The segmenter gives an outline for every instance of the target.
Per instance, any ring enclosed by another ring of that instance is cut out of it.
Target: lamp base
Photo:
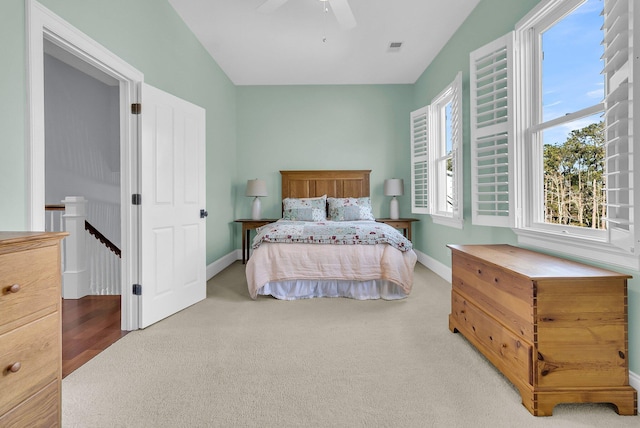
[[[390,219],[395,220],[399,219],[399,206],[398,201],[395,196],[391,199],[390,204]]]
[[[253,201],[252,208],[252,219],[255,220],[260,220],[261,218],[261,203],[260,198],[256,196]]]

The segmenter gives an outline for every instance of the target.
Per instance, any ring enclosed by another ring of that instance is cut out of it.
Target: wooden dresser
[[[629,384],[627,330],[627,280],[630,276],[507,245],[448,245],[452,252],[452,306],[449,321],[449,330],[461,333],[519,389],[523,405],[535,416],[550,416],[557,403],[602,402],[615,404],[618,414],[637,415],[637,392]]]
[[[60,241],[67,233],[19,232],[0,232],[0,366],[2,370],[0,377],[0,427],[55,427],[61,425],[61,267]]]

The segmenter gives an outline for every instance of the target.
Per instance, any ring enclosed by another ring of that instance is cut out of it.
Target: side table
[[[242,224],[242,263],[244,264],[248,261],[250,253],[251,243],[251,231],[267,224],[273,223],[279,219],[263,219],[259,220],[247,219],[238,219],[234,221]]]
[[[404,235],[408,240],[412,241],[412,222],[419,221],[419,219],[411,218],[402,218],[396,219],[384,218],[375,219],[377,222],[381,222],[389,225],[397,229],[401,229]]]

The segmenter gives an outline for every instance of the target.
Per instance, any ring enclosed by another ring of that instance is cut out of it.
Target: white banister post
[[[87,256],[85,234],[86,208],[87,200],[80,196],[68,196],[61,202],[65,204],[65,212],[63,216],[65,227],[65,231],[69,233],[65,240],[65,270],[63,274],[63,278],[62,297],[68,299],[78,299],[89,294],[89,279],[87,267]]]

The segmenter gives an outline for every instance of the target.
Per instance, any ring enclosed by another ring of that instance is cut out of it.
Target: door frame
[[[139,244],[139,210],[131,202],[131,195],[139,191],[139,143],[140,139],[139,116],[131,114],[131,105],[140,101],[140,86],[144,79],[144,75],[85,34],[55,14],[35,0],[27,0],[25,4],[27,27],[27,113],[26,176],[27,226],[30,230],[45,230],[45,132],[44,109],[44,38],[90,65],[119,80],[121,192],[121,264],[121,330],[134,330],[139,328],[139,305],[138,296],[134,296],[130,289],[131,285],[139,282],[140,253]]]

